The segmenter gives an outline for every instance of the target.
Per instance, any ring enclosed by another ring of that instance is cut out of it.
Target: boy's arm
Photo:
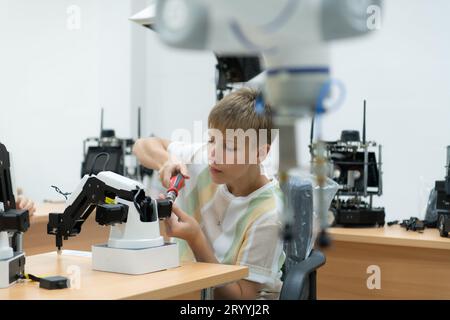
[[[254,300],[262,286],[258,283],[245,280],[239,280],[239,281],[227,284],[223,286],[215,288],[214,293],[214,299],[235,299]],[[193,241],[188,242],[195,256],[197,261],[209,263],[219,263],[203,232],[201,230]]]
[[[143,166],[159,171],[160,178],[162,183],[165,187],[168,187],[170,182],[170,178],[180,172],[185,178],[189,178],[188,170],[184,164],[173,156],[169,156],[168,148],[171,142],[170,140],[154,137],[150,138],[143,138],[137,140],[133,147],[133,152]]]
[[[159,170],[163,165],[169,158],[168,148],[170,141],[165,139],[154,137],[149,138],[144,138],[138,139],[135,143],[133,147],[133,152],[139,160],[142,165],[155,170]]]
[[[16,205],[17,209],[26,210],[30,211],[29,212],[29,216],[31,216],[35,213],[36,209],[36,207],[33,201],[30,199],[22,195],[18,195],[16,198]]]
[[[170,218],[165,220],[167,234],[172,237],[176,237],[184,239],[187,241],[194,254],[197,261],[208,263],[220,263],[215,256],[213,251],[199,225],[195,219],[187,214],[174,204],[173,207],[173,214]],[[214,298],[219,299],[255,299],[262,286],[258,283],[245,280],[239,280],[239,281],[227,284],[223,286],[219,287],[214,290]]]

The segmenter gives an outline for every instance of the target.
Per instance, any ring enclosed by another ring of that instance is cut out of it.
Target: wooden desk
[[[437,229],[426,229],[424,233],[408,231],[397,225],[383,228],[330,228],[329,232],[334,240],[331,247],[324,251],[327,259],[325,266],[318,270],[318,299],[450,299],[450,239],[440,237]],[[380,266],[381,276],[381,289],[368,289],[367,280],[372,273],[367,273],[367,268],[372,265]]]
[[[91,258],[78,255],[79,252],[72,253],[64,252],[59,256],[54,252],[27,257],[26,268],[27,272],[37,275],[67,275],[67,268],[72,265],[80,267],[81,273],[80,289],[47,290],[39,288],[38,283],[19,283],[7,289],[0,289],[0,299],[46,299],[59,300],[80,299],[84,300],[93,299],[166,299],[183,297],[196,292],[199,297],[200,290],[239,280],[248,276],[248,268],[240,266],[202,263],[189,263],[173,269],[142,275],[128,275],[96,271],[91,270]]]
[[[47,234],[48,213],[55,212],[53,213],[63,212],[64,208],[64,203],[46,203],[38,205],[35,213],[30,219],[30,228],[24,234],[24,250],[27,256],[38,254],[55,250],[55,237]],[[64,249],[91,251],[91,246],[94,244],[104,243],[108,240],[110,228],[98,225],[95,221],[95,210],[83,225],[81,233],[75,237],[70,237],[68,241],[64,241]]]

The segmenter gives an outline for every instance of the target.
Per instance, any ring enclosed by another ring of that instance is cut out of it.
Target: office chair
[[[317,250],[311,250],[313,238],[313,189],[310,182],[303,180],[296,176],[291,176],[285,188],[284,192],[289,193],[286,209],[291,211],[294,216],[292,227],[292,239],[285,242],[284,249],[286,253],[286,259],[283,268],[283,284],[280,295],[280,300],[316,300],[316,287],[317,269],[324,265],[326,260],[324,254]]]
[[[317,269],[326,263],[325,255],[319,251],[313,250],[309,257],[293,266],[284,279],[283,286],[280,295],[280,300],[316,300],[317,294]]]

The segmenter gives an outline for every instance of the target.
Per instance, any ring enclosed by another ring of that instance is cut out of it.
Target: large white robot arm
[[[216,53],[233,55],[254,54],[261,55],[267,71],[266,94],[272,105],[276,107],[278,112],[283,115],[296,117],[313,113],[321,87],[329,80],[329,56],[327,42],[338,39],[349,38],[364,35],[371,32],[370,17],[381,5],[381,0],[247,0],[243,1],[233,0],[158,0],[141,15],[139,22],[143,24],[154,24],[154,28],[163,42],[174,47],[201,50],[210,50]]]

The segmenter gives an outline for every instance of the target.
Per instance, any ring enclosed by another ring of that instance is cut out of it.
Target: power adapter
[[[41,288],[50,290],[61,289],[69,288],[69,279],[65,277],[61,276],[49,276],[51,277],[46,277],[40,278],[39,283],[39,287]]]
[[[25,274],[27,275],[23,275],[19,276],[19,278],[24,279],[28,279],[35,282],[39,282],[39,286],[40,288],[49,290],[62,289],[69,288],[70,286],[70,282],[68,278],[61,276],[60,276],[38,277],[34,275],[30,274]]]

